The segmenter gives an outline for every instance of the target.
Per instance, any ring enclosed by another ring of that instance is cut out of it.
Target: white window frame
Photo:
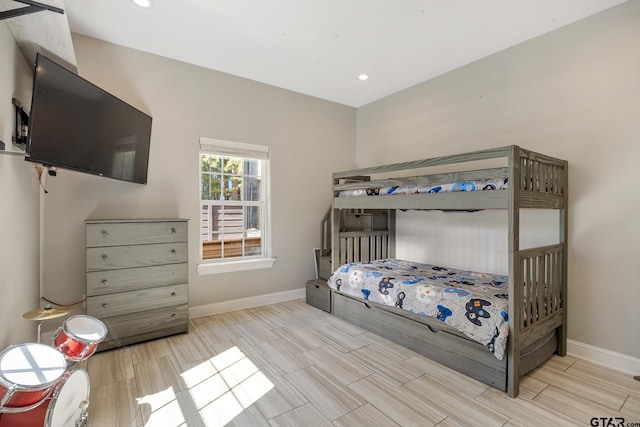
[[[199,211],[198,215],[199,241],[199,262],[197,266],[198,274],[203,275],[267,268],[272,267],[275,260],[271,254],[270,173],[270,148],[266,146],[204,137],[200,137],[200,148],[198,152],[198,195]],[[262,254],[258,255],[216,259],[203,259],[203,244],[202,233],[200,229],[202,222],[201,177],[202,175],[200,157],[203,152],[226,156],[256,159],[263,161],[262,180],[262,197],[264,198],[261,236]]]

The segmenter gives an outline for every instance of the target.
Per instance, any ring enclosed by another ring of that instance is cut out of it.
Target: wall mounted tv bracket
[[[16,98],[12,98],[12,103],[15,109],[15,123],[14,136],[12,136],[12,143],[22,151],[6,150],[4,142],[0,141],[0,154],[4,154],[28,156],[25,149],[26,149],[28,129],[29,116],[24,110],[20,102]]]
[[[27,142],[28,124],[29,118],[28,114],[24,110],[22,104],[16,98],[12,98],[12,103],[15,108],[15,136],[11,138],[13,143],[24,150],[26,146]]]
[[[27,6],[1,12],[0,13],[0,21],[6,19],[42,11],[46,10],[62,14],[64,14],[64,10],[60,8],[48,5],[38,2],[30,0],[15,0],[13,1],[27,5]]]

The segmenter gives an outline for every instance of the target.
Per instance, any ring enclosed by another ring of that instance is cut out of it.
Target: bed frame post
[[[509,324],[509,343],[507,357],[507,392],[510,398],[514,398],[519,394],[520,339],[519,335],[522,316],[522,309],[523,293],[521,275],[521,268],[518,255],[519,249],[519,193],[521,182],[520,164],[521,165],[519,146],[510,146],[509,159],[509,173],[508,232],[508,249],[509,289],[509,311],[510,315]]]
[[[388,219],[388,229],[387,250],[388,258],[396,258],[396,210],[391,209],[387,211]]]
[[[335,195],[332,190],[332,200],[330,220],[331,222],[331,268],[336,269],[340,264],[340,241],[339,237],[340,233],[340,210],[335,208],[333,202]],[[332,177],[332,189],[340,180]]]
[[[565,357],[567,349],[567,300],[568,276],[567,272],[568,264],[568,181],[568,162],[564,160],[563,171],[563,176],[564,206],[560,214],[560,240],[564,245],[562,253],[562,310],[562,324],[558,329],[558,343],[557,354]]]

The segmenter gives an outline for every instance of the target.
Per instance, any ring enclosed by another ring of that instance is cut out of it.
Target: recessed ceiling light
[[[369,79],[369,75],[367,74],[360,74],[358,77],[359,80],[364,81]]]
[[[145,8],[150,8],[152,5],[152,0],[132,0],[135,5]]]

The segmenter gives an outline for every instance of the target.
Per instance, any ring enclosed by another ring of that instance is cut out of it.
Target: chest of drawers
[[[87,314],[100,319],[109,329],[108,335],[98,347],[99,351],[188,331],[188,221],[183,219],[154,219],[150,220],[91,220],[85,222],[86,254]]]

